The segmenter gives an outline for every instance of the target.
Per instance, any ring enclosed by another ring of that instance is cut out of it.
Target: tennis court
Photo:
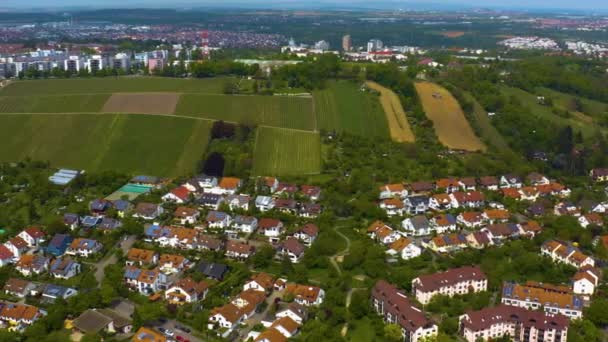
[[[151,191],[154,187],[149,185],[145,185],[129,183],[118,189],[118,190],[106,197],[106,199],[112,201],[122,199],[125,195],[129,200],[133,200],[139,196],[143,194]]]

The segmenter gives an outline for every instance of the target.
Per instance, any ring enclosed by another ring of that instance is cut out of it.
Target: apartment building
[[[463,295],[465,294],[486,291],[488,282],[487,277],[483,271],[478,266],[466,266],[428,275],[423,275],[412,280],[412,291],[419,302],[425,305],[429,303],[434,296],[439,295],[443,295],[451,297],[455,295]]]
[[[595,267],[595,260],[591,257],[584,254],[576,247],[571,244],[555,240],[547,240],[541,247],[541,255],[547,256],[555,262],[565,263],[579,269],[588,266]]]
[[[549,314],[560,314],[569,318],[574,319],[582,318],[583,314],[583,298],[572,293],[572,288],[565,286],[559,286],[529,281],[522,285],[511,282],[504,282],[502,292],[502,303],[508,305],[520,307],[532,310],[542,310]]]

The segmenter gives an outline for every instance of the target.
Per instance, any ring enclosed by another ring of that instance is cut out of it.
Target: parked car
[[[192,330],[187,327],[179,324],[176,324],[175,327],[175,329],[188,333],[192,332],[190,331]]]

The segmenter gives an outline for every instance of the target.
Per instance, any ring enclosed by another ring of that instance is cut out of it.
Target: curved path
[[[343,250],[338,252],[329,258],[331,263],[337,271],[339,275],[342,275],[342,271],[336,259],[339,257],[344,256],[348,254],[350,250],[351,242],[350,238],[344,234],[339,231],[340,227],[337,226],[332,229],[346,241],[346,248]]]

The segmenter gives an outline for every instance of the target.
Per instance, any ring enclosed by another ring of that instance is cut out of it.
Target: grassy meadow
[[[193,173],[197,163],[203,155],[210,136],[211,121],[143,115],[108,114],[56,115],[2,114],[0,118],[0,133],[3,137],[3,146],[0,150],[0,161],[17,161],[28,157],[38,160],[50,161],[53,166],[82,169],[93,171],[114,170],[130,173],[142,173],[163,176],[175,176]]]
[[[176,115],[200,117],[209,119],[287,128],[307,130],[311,131],[315,129],[312,107],[312,99],[308,97],[292,97],[284,96],[214,95],[182,94],[175,111]]]
[[[317,122],[317,127],[320,129],[342,132],[346,132],[357,135],[384,137],[389,137],[390,135],[385,113],[379,101],[378,96],[361,91],[359,85],[353,82],[341,81],[329,82],[326,89],[313,92],[315,104],[315,111]]]
[[[284,175],[315,174],[321,172],[321,145],[319,133],[295,130],[266,127],[263,126],[258,128],[255,145],[254,156],[253,174],[258,175],[277,176]]]

